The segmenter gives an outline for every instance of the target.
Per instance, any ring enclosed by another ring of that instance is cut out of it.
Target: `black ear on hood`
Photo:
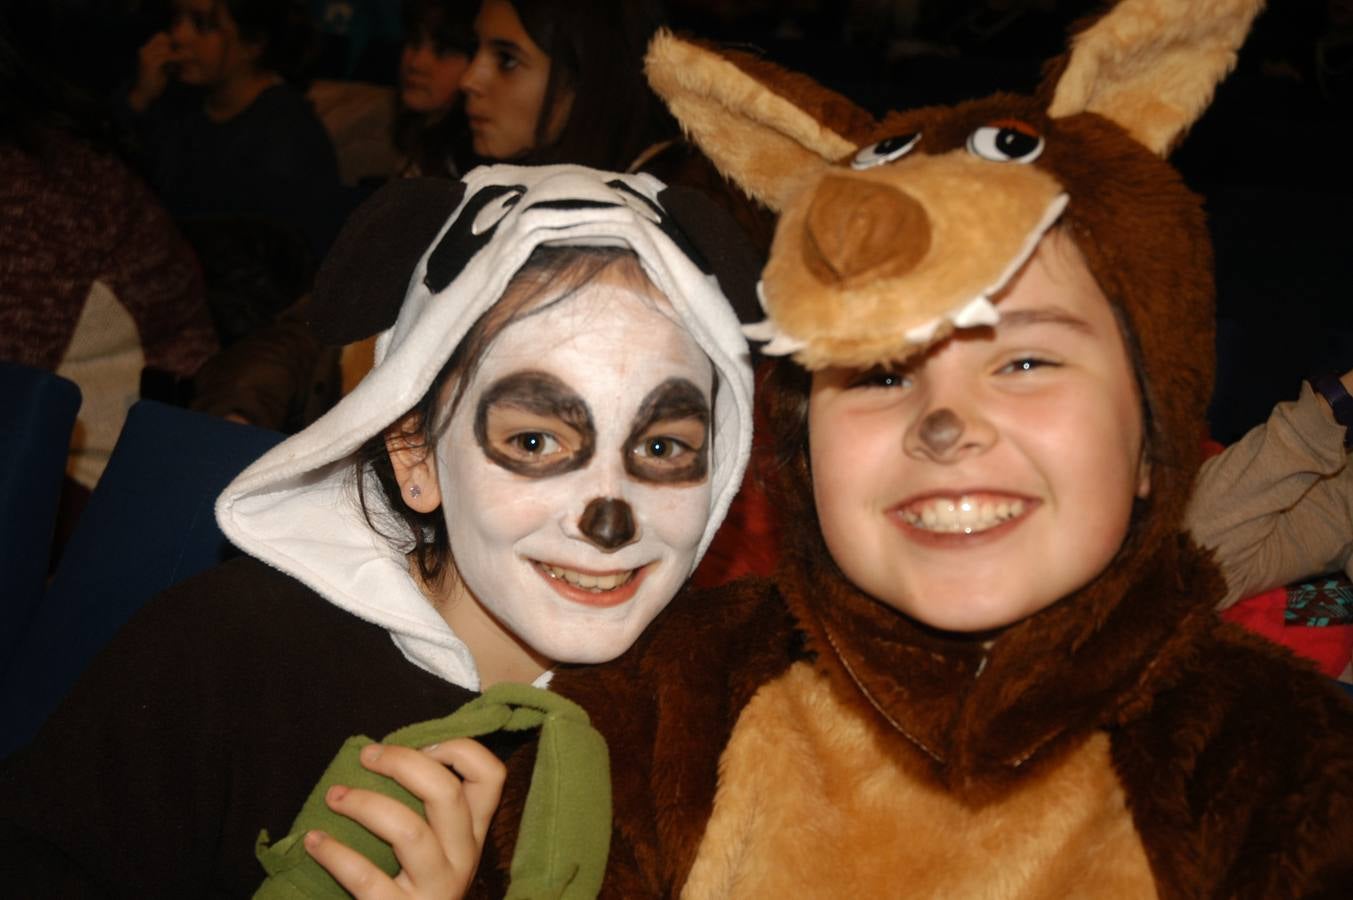
[[[329,345],[341,345],[361,340],[388,328],[395,322],[415,266],[463,197],[466,188],[462,182],[433,178],[395,179],[378,190],[350,216],[316,274],[307,320],[320,340]]]
[[[657,197],[666,214],[662,227],[703,271],[714,275],[740,321],[746,325],[765,318],[755,290],[765,262],[762,254],[729,212],[704,193],[692,188],[673,186],[665,189]],[[676,228],[668,227],[669,220]]]

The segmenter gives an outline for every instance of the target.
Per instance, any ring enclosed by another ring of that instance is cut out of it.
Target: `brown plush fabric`
[[[825,158],[837,158],[853,151],[855,133],[868,129],[873,117],[845,98],[826,89],[806,77],[790,73],[744,52],[717,53],[702,45],[681,40],[661,31],[651,43],[644,65],[652,88],[664,99],[686,130],[721,171],[735,179],[749,195],[777,212],[793,192],[792,182],[808,163]],[[767,124],[756,142],[744,142],[737,124],[745,116]],[[775,84],[775,90],[765,90],[767,83]]]
[[[1214,87],[1235,67],[1237,52],[1264,0],[1212,0],[1201,13],[1197,0],[1121,0],[1106,11],[1074,28],[1071,42],[1074,50],[1055,62],[1056,77],[1049,82],[1048,110],[1053,117],[1091,111],[1128,126],[1134,138],[1155,153],[1165,155],[1211,102]]]
[[[773,678],[803,655],[786,609],[773,600],[773,589],[763,581],[748,580],[715,590],[681,594],[631,650],[611,664],[561,669],[550,687],[582,705],[609,745],[615,825],[603,898],[669,897],[685,881],[713,803],[718,748],[723,747],[741,710],[761,684]],[[529,747],[509,761],[510,777],[493,826],[494,846],[504,848],[502,854],[481,864],[507,871],[533,762]]]
[[[1218,621],[1205,606],[1216,573],[1189,544],[1167,543],[1155,575],[1131,587],[1104,626],[1078,645],[1056,626],[1069,623],[1077,597],[994,646],[979,678],[981,645],[922,631],[852,589],[825,561],[786,564],[773,585],[756,580],[680,597],[630,652],[611,664],[562,671],[554,686],[586,707],[610,745],[616,807],[612,852],[603,897],[676,897],[694,864],[705,824],[711,818],[722,757],[741,715],[763,684],[780,686],[794,662],[807,659],[844,709],[891,756],[898,771],[949,794],[976,815],[985,809],[1031,809],[1018,795],[1080,766],[1088,743],[1107,737],[1113,766],[1161,898],[1244,897],[1256,898],[1343,897],[1353,886],[1353,707],[1330,685],[1284,651]],[[531,765],[527,754],[511,761],[512,776],[493,831],[506,853],[483,863],[505,870]],[[785,602],[803,615],[808,647],[799,645]],[[817,856],[805,845],[801,855],[829,871],[848,864]],[[1013,823],[1020,836],[1039,831],[1040,821],[1027,816]],[[928,827],[900,806],[893,822]]]
[[[1250,0],[1220,0],[1216,28],[1137,27],[1157,13],[1189,20],[1195,7],[1172,0],[1126,0],[1076,39],[1098,62],[1070,57],[1051,72],[1085,79],[1046,112],[1055,84],[1033,99],[1003,95],[950,108],[891,114],[856,142],[920,133],[913,155],[872,169],[852,170],[813,125],[813,94],[798,76],[702,56],[697,48],[667,46],[649,63],[655,86],[725,174],[782,212],[765,277],[767,311],[782,333],[805,341],[796,358],[809,366],[898,359],[915,343],[900,331],[934,310],[897,287],[897,269],[921,267],[933,253],[948,267],[1007,265],[1012,236],[1033,236],[1027,214],[1050,181],[1069,199],[1060,219],[1122,323],[1142,392],[1152,493],[1138,504],[1120,553],[1093,582],[994,636],[938,634],[860,592],[837,570],[817,527],[804,431],[805,377],[787,362],[763,399],[774,427],[790,436],[784,465],[773,473],[771,498],[786,542],[774,589],[753,583],[678,601],[629,654],[612,664],[566,674],[555,684],[595,715],[611,746],[616,782],[615,848],[606,889],[615,896],[673,896],[694,867],[693,891],[739,895],[739,872],[764,885],[777,862],[812,869],[806,892],[825,887],[836,869],[858,870],[845,847],[817,857],[811,828],[766,842],[747,832],[778,827],[748,809],[756,747],[790,735],[859,732],[882,782],[904,781],[896,796],[943,796],[967,831],[949,836],[956,843],[1054,830],[1038,793],[1110,759],[1121,796],[1096,779],[1102,824],[1133,827],[1160,897],[1353,897],[1353,705],[1283,651],[1219,623],[1211,609],[1225,588],[1213,562],[1179,531],[1195,471],[1213,365],[1211,256],[1200,202],[1156,153],[1193,120],[1256,7]],[[1128,42],[1141,40],[1143,61],[1178,58],[1172,34],[1221,35],[1198,66],[1168,69],[1195,108],[1118,102],[1142,94],[1138,70],[1121,64]],[[1042,154],[1025,162],[962,163],[971,182],[959,200],[936,188],[979,127],[1010,124],[1044,139]],[[1057,897],[1053,852],[1042,869],[1012,878],[994,868],[967,879],[995,897]],[[831,752],[813,751],[783,782],[807,790],[870,775],[834,769]],[[905,862],[919,870],[953,863],[933,842],[869,836],[876,852],[922,854]],[[926,826],[911,807],[881,812],[873,799],[858,812],[898,831]],[[878,877],[855,884],[856,895],[928,896],[920,885],[885,885]],[[832,815],[849,819],[860,793],[820,791]],[[822,710],[839,728],[796,729],[804,710]],[[916,247],[923,228],[906,203],[920,204],[930,243]],[[1102,93],[1093,89],[1106,74],[1128,86]],[[1067,857],[1094,856],[1089,832]],[[913,240],[892,243],[874,228],[902,230]],[[813,665],[797,667],[796,631]],[[983,811],[1019,810],[1000,826]],[[696,844],[711,816],[716,839]],[[878,200],[892,189],[912,198]]]

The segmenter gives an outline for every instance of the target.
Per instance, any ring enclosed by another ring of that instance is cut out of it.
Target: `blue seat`
[[[82,399],[77,385],[48,371],[8,362],[0,362],[0,510],[4,510],[0,520],[0,671],[5,666],[43,594],[47,576],[51,544],[73,425]]]
[[[238,553],[219,531],[212,512],[217,495],[235,475],[283,438],[282,434],[146,400],[132,407],[108,466],[91,497],[39,607],[11,659],[0,688],[0,757],[29,740],[97,653],[136,610],[157,593]]]

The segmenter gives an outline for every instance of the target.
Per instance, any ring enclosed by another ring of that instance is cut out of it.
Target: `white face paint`
[[[652,289],[626,284],[611,268],[571,297],[511,323],[495,338],[463,395],[438,447],[438,475],[456,570],[479,604],[539,654],[558,662],[594,663],[612,659],[627,649],[689,577],[710,512],[713,365],[687,332],[664,313],[667,302]]]

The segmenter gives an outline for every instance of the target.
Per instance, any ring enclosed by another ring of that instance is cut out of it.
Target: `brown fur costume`
[[[806,375],[785,365],[765,397],[772,422],[793,438],[791,460],[776,472],[775,501],[787,543],[777,578],[680,597],[628,654],[610,665],[560,672],[554,686],[586,707],[610,744],[616,809],[606,896],[1092,897],[1353,897],[1353,707],[1330,685],[1277,648],[1218,621],[1210,609],[1223,586],[1212,562],[1178,531],[1195,471],[1212,367],[1212,262],[1200,204],[1161,158],[1206,106],[1259,6],[1257,0],[1125,0],[1078,33],[1036,99],[1009,96],[870,119],[841,98],[765,63],[660,36],[649,53],[649,77],[696,141],[727,175],[782,216],[762,285],[772,346],[810,368],[895,361],[992,312],[979,301],[998,291],[1056,219],[1069,232],[1125,325],[1145,404],[1152,486],[1115,561],[1089,585],[1003,632],[991,645],[926,629],[860,592],[835,567],[816,525],[803,431]],[[976,153],[972,137],[988,127],[1016,151],[1041,138],[1041,153],[1022,163]],[[495,832],[510,845],[520,784],[511,784]],[[901,147],[918,135],[909,152],[864,168]]]

